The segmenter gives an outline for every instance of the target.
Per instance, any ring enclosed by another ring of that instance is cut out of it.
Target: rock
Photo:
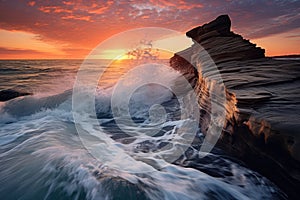
[[[218,17],[213,21],[207,24],[205,24],[202,26],[197,27],[191,30],[186,33],[187,37],[189,37],[196,40],[197,41],[199,41],[195,39],[203,35],[214,32],[216,36],[217,35],[224,35],[222,36],[232,35],[231,31],[230,33],[231,21],[228,15],[222,15]]]
[[[295,199],[299,196],[300,174],[300,86],[300,60],[278,60],[264,57],[264,50],[237,34],[230,31],[231,22],[228,15],[223,15],[209,23],[195,28],[185,34],[196,43],[189,48],[175,54],[170,60],[170,66],[183,73],[193,85],[198,97],[198,102],[200,106],[201,119],[200,120],[202,132],[206,134],[211,118],[211,101],[217,99],[210,94],[211,89],[219,86],[213,83],[215,77],[220,74],[225,87],[226,101],[224,107],[226,111],[226,122],[224,126],[222,135],[217,144],[232,155],[244,161],[248,166],[266,176],[281,188],[291,199]],[[209,65],[205,56],[206,51],[217,66],[217,70],[213,70]]]
[[[260,48],[246,40],[241,36],[230,31],[231,23],[230,19],[228,15],[221,15],[211,22],[202,26],[197,27],[186,33],[187,37],[192,38],[194,42],[201,44],[209,53],[216,63],[227,62],[233,60],[244,60],[253,59],[264,58],[265,50]]]
[[[1,90],[0,93],[0,101],[6,101],[22,96],[32,95],[32,93],[23,92],[19,92],[11,89],[6,89],[8,90]]]
[[[180,55],[176,54],[175,54],[170,61],[170,65],[176,70],[181,71],[182,75],[184,75],[186,79],[190,82],[192,87],[195,86],[197,80],[197,76],[198,72],[197,71],[190,62],[191,48],[190,48],[181,52]],[[185,66],[183,69],[182,66]]]

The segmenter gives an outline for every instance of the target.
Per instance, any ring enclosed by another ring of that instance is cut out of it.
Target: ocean
[[[92,61],[72,60],[1,60],[0,65],[0,90],[9,89],[32,93],[33,95],[21,97],[0,103],[0,198],[5,200],[16,199],[24,200],[41,199],[49,200],[70,199],[115,199],[155,199],[185,200],[200,199],[283,199],[287,197],[272,182],[250,169],[243,163],[231,157],[221,150],[216,148],[205,157],[201,157],[199,153],[204,136],[200,131],[195,107],[190,107],[189,100],[194,98],[185,89],[176,93],[171,89],[180,87],[180,74],[169,67],[166,60],[159,61],[157,65],[137,65],[131,61],[118,61],[111,63],[105,60]],[[92,101],[92,106],[86,105]]]

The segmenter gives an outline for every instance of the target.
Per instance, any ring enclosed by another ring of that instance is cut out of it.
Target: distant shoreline
[[[272,58],[300,58],[300,55],[294,54],[292,55],[287,55],[273,56],[269,56]]]
[[[19,58],[10,59],[0,58],[0,61],[9,61],[24,60],[28,61],[29,60],[60,60],[87,60],[84,58],[43,58],[33,59]],[[283,59],[300,59],[300,54],[294,54],[290,55],[286,55],[272,56],[267,56],[268,58]],[[115,60],[113,59],[89,59],[92,60]],[[170,58],[161,58],[163,59],[158,59],[161,60],[167,60]],[[126,60],[132,60],[130,59],[123,59]]]
[[[105,60],[109,61],[114,60],[118,60],[116,59],[104,59],[98,58],[100,59],[93,59],[95,58],[91,59],[83,58],[82,59],[76,58],[48,58],[30,59],[21,58],[19,59],[1,59],[0,57],[0,61],[39,61],[56,60],[83,60],[81,61],[86,60]],[[171,58],[158,58],[160,59],[156,59],[159,60],[168,60]],[[121,59],[126,61],[129,60],[133,60],[131,59]]]

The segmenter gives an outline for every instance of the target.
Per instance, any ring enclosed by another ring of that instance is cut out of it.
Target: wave
[[[0,128],[0,196],[5,199],[123,199],[243,199],[286,198],[269,180],[246,168],[240,163],[234,161],[222,152],[215,150],[203,159],[199,155],[200,146],[204,136],[199,130],[198,124],[186,114],[185,119],[181,117],[187,108],[181,106],[185,96],[177,96],[166,87],[156,84],[147,84],[140,87],[133,92],[128,105],[131,117],[136,122],[134,126],[121,117],[117,118],[113,115],[111,101],[115,88],[98,89],[95,94],[89,94],[95,96],[95,107],[99,128],[95,127],[84,135],[78,135],[72,111],[72,89],[59,94],[42,97],[38,95],[22,97],[1,104]],[[163,122],[150,119],[153,106],[160,106],[165,108],[166,118]],[[82,145],[83,138],[95,146],[102,157],[98,158]],[[153,123],[161,129],[154,135],[148,135],[153,129]],[[124,90],[119,96],[126,95]],[[179,157],[174,157],[179,150]],[[191,144],[186,142],[192,138]],[[146,168],[152,171],[142,171]]]

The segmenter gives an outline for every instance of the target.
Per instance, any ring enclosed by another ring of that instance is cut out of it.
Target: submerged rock
[[[193,85],[198,96],[198,102],[200,106],[201,120],[200,120],[202,132],[206,133],[211,120],[211,102],[216,99],[210,93],[211,88],[219,86],[214,84],[214,79],[219,72],[226,90],[226,100],[224,107],[226,111],[226,122],[224,126],[222,136],[218,141],[218,145],[233,155],[246,162],[249,166],[267,177],[277,184],[291,199],[295,199],[299,196],[300,174],[300,86],[300,60],[277,60],[264,57],[264,50],[237,34],[230,31],[231,22],[228,15],[222,15],[210,23],[197,27],[186,33],[188,37],[192,38],[195,44],[189,48],[175,54],[170,61],[170,66],[182,72]],[[217,67],[216,71],[207,65],[206,58],[202,56],[204,51],[208,52]]]
[[[5,90],[1,90],[0,93],[0,101],[6,101],[22,96],[32,95],[32,93],[24,92],[20,92],[15,90],[9,89]]]

